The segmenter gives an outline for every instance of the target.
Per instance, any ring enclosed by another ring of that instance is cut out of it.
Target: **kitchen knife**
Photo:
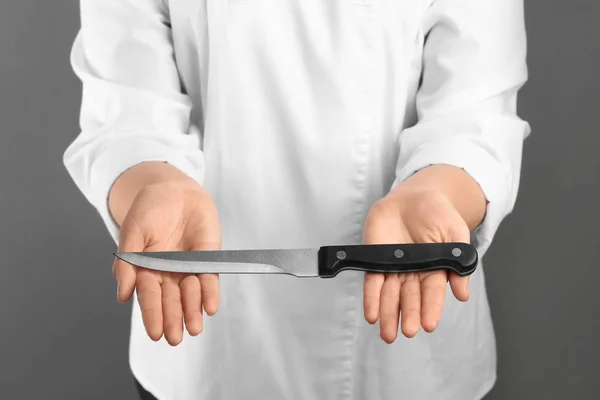
[[[478,261],[478,254],[474,247],[466,243],[428,243],[424,244],[388,244],[325,246],[315,249],[224,250],[208,251],[130,252],[118,252],[113,254],[124,261],[136,266],[154,270],[171,272],[201,274],[209,273],[222,274],[284,274],[300,277],[310,277],[333,278],[343,270],[355,270],[367,272],[394,273],[404,273],[446,269],[451,270],[462,276],[470,275],[475,271]]]

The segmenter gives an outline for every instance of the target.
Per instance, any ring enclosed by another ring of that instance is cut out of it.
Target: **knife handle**
[[[462,276],[470,275],[475,271],[478,261],[478,254],[475,248],[468,243],[453,243],[388,244],[331,246],[324,246],[319,249],[319,275],[323,278],[333,278],[340,272],[344,270],[355,270],[367,272],[392,273],[400,273],[419,272],[444,269],[453,271]]]

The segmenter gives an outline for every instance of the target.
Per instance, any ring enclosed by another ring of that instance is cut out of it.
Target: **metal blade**
[[[278,249],[276,250],[240,250],[173,252],[119,252],[114,255],[126,262],[141,267],[161,271],[184,273],[247,274],[286,274],[301,277],[319,277],[318,249]]]

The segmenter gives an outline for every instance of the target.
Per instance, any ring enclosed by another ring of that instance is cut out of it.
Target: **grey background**
[[[63,399],[133,399],[135,395],[128,367],[128,349],[130,305],[117,305],[111,269],[112,242],[96,213],[74,186],[62,164],[62,153],[78,131],[80,87],[68,64],[69,50],[79,25],[78,1],[0,1],[0,214],[0,399],[58,398]],[[596,398],[600,379],[600,349],[596,343],[600,335],[598,283],[600,279],[599,216],[600,186],[597,182],[600,165],[600,76],[600,1],[526,0],[529,47],[530,81],[521,94],[520,114],[533,125],[533,133],[525,145],[521,188],[515,212],[505,220],[486,259],[490,300],[498,338],[499,380],[488,399],[539,399]]]

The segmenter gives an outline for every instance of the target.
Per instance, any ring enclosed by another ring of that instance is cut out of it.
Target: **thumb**
[[[117,301],[122,303],[128,301],[131,297],[135,288],[136,280],[136,270],[134,266],[116,257],[113,264],[113,274],[117,282]],[[128,224],[124,224],[120,231],[119,244],[119,252],[140,252],[144,250],[144,238],[139,228]]]
[[[406,237],[396,203],[388,200],[380,200],[372,205],[365,222],[362,239],[363,244],[380,244],[399,243],[406,242],[408,238]]]

